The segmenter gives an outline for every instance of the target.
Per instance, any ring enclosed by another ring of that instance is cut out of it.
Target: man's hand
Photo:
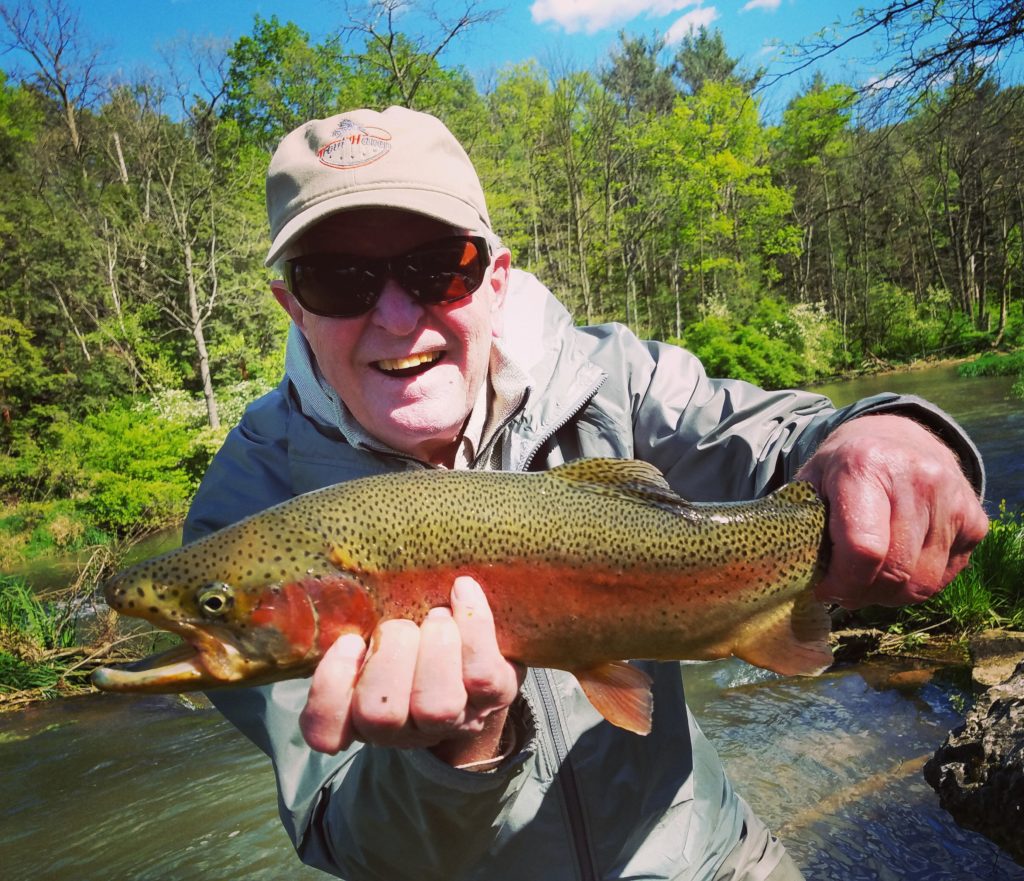
[[[919,423],[897,415],[880,414],[860,417],[838,427],[799,472],[797,478],[809,480],[829,503],[829,531],[833,546],[828,572],[815,591],[819,599],[853,609],[873,604],[894,606],[924,601],[947,585],[967,563],[971,551],[986,534],[989,522],[954,453]]]
[[[380,623],[368,647],[360,636],[341,636],[325,654],[313,675],[308,700],[299,720],[306,743],[320,752],[334,753],[347,748],[356,740],[399,748],[432,747],[438,756],[451,765],[487,760],[496,755],[508,708],[518,693],[523,671],[503,658],[497,646],[493,616],[480,585],[470,577],[458,577],[452,589],[451,607],[433,608],[421,625],[397,618]]]

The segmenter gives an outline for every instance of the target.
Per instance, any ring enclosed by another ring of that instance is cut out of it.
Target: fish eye
[[[223,582],[212,582],[200,588],[196,596],[197,603],[201,611],[209,617],[218,617],[224,615],[232,608],[234,599],[234,592],[231,586]]]

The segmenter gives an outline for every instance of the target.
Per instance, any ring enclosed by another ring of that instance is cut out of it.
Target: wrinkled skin
[[[479,584],[464,576],[454,582],[450,608],[435,609],[420,626],[408,620],[383,621],[367,647],[358,636],[344,636],[330,648],[314,672],[308,701],[300,721],[303,736],[312,748],[333,754],[357,740],[400,748],[428,748],[451,765],[479,762],[497,756],[507,712],[522,682],[522,670],[504,659],[498,650],[492,615]],[[903,416],[881,414],[860,417],[837,428],[799,472],[829,501],[832,552],[828,573],[817,589],[818,598],[854,609],[871,604],[898,605],[923,601],[941,589],[966,565],[971,551],[985,535],[989,523],[953,452],[922,426]],[[508,251],[497,254],[489,283],[462,308],[420,306],[392,282],[372,312],[357,319],[311,319],[277,282],[273,292],[311,342],[325,376],[343,375],[364,424],[395,447],[432,462],[451,459],[445,446],[462,426],[486,372],[485,359],[464,354],[478,351],[480,341],[500,334],[500,316],[508,265]],[[435,393],[429,376],[404,384],[390,383],[410,404],[395,417],[378,405],[386,398],[373,390],[382,380],[373,370],[373,359],[417,351],[427,340],[444,341],[466,374]],[[317,239],[315,249],[324,250],[335,235],[351,252],[353,243],[368,243],[367,232],[386,227],[389,241],[409,246],[438,235],[437,225],[397,212],[369,217],[353,212],[332,218],[328,240]],[[484,304],[469,305],[482,295]]]
[[[833,555],[827,574],[816,590],[819,599],[853,609],[872,604],[894,606],[923,602],[940,590],[967,565],[970,553],[986,534],[989,521],[953,452],[921,425],[905,417],[883,414],[860,417],[835,429],[797,475],[811,482],[830,505],[829,531],[833,544]]]

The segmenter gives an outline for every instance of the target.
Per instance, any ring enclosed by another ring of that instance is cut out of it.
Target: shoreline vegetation
[[[123,566],[133,547],[153,530],[147,530],[119,540],[98,542],[81,550],[77,574],[66,587],[40,596],[22,575],[0,575],[0,712],[19,709],[38,701],[93,692],[88,676],[99,665],[130,662],[153,652],[159,642],[166,644],[168,635],[117,615],[103,603],[97,586]],[[989,629],[1024,630],[1024,511],[1007,510],[1004,504],[992,522],[989,534],[972,556],[972,563],[940,595],[918,606],[889,609],[875,607],[835,616],[835,631],[867,627],[882,636],[871,644],[868,654],[966,661],[969,637]],[[1006,355],[987,355],[975,360],[958,359],[960,376],[1019,374],[1017,386],[1024,386],[1024,350]],[[23,546],[39,548],[41,543],[28,538]],[[917,366],[934,366],[933,362],[918,362]],[[897,369],[914,369],[914,365],[900,365]],[[843,660],[848,652],[836,653]]]

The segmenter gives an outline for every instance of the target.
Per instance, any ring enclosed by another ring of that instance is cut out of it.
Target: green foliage
[[[1024,374],[1024,350],[1006,354],[992,353],[987,353],[972,361],[959,365],[957,371],[960,376],[970,377],[989,376],[1005,376],[1019,374]]]
[[[32,689],[40,690],[46,695],[52,694],[72,671],[65,657],[70,657],[76,642],[77,604],[72,601],[59,602],[39,599],[23,579],[0,574],[0,695]],[[80,679],[84,674],[78,671],[77,675]]]
[[[872,287],[867,297],[866,312],[862,320],[859,337],[866,353],[882,359],[904,362],[937,354],[951,356],[974,350],[986,344],[989,338],[986,334],[974,330],[969,320],[951,307],[949,294],[943,291],[930,290],[924,298],[916,298],[912,292],[890,284],[879,284]]]
[[[760,302],[747,320],[742,321],[734,317],[722,303],[708,310],[704,318],[687,326],[680,342],[700,358],[711,376],[739,378],[772,389],[793,387],[833,373],[833,359],[839,340],[839,332],[820,308],[804,306],[789,307],[780,301],[767,298]]]
[[[39,599],[23,579],[0,574],[0,647],[10,644],[13,634],[27,641],[34,647],[40,650],[67,648],[74,643],[74,628],[73,617],[66,608],[62,608],[57,604]]]
[[[192,436],[181,424],[160,416],[149,407],[133,408],[116,405],[104,413],[88,417],[80,426],[61,426],[58,451],[64,466],[63,471],[79,485],[84,498],[80,504],[97,527],[120,535],[137,528],[152,529],[180,520],[197,485],[198,472],[206,463],[202,461],[190,468],[196,453]]]
[[[310,45],[309,35],[292,22],[281,23],[275,14],[269,20],[255,14],[252,36],[242,36],[229,51],[230,67],[228,76],[226,114],[236,120],[249,137],[262,146],[272,148],[288,132],[309,119],[322,117],[343,106],[339,92],[351,75],[346,69],[340,44],[335,39],[320,45]]]

